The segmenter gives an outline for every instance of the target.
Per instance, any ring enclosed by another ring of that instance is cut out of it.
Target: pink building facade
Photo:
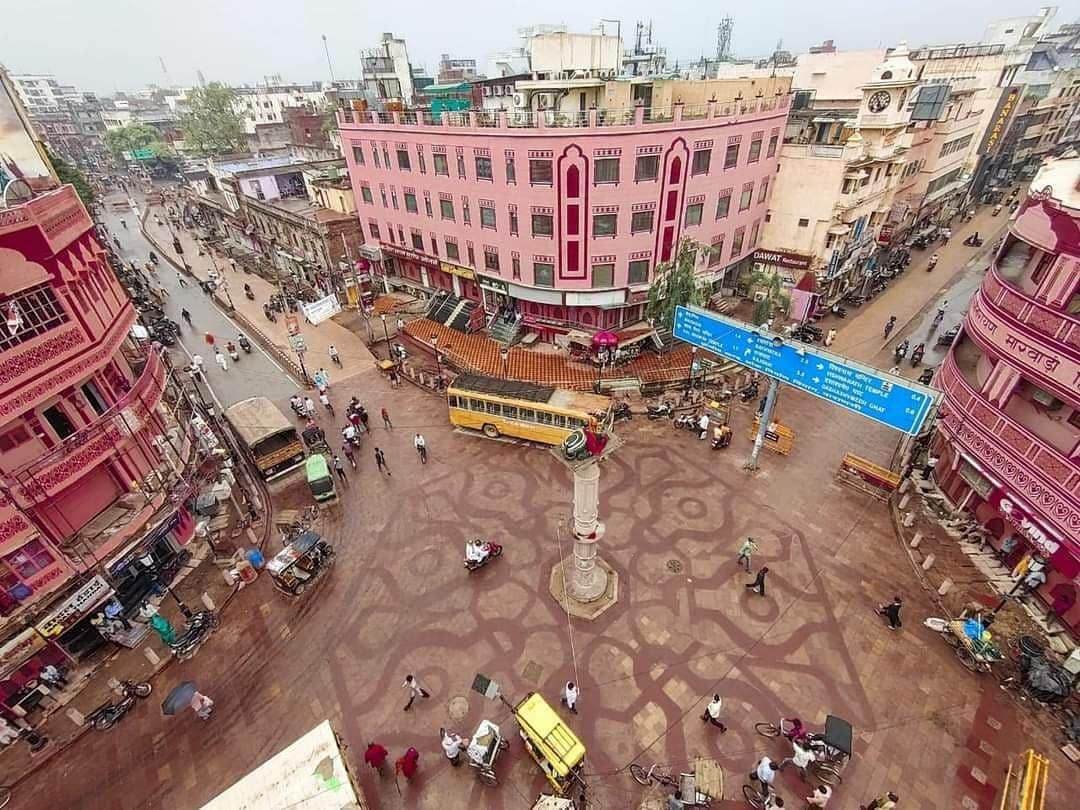
[[[77,657],[101,637],[88,638],[81,621],[119,586],[123,572],[109,569],[116,555],[142,533],[169,497],[146,486],[164,462],[160,447],[164,424],[159,407],[168,375],[159,352],[133,345],[129,332],[136,316],[132,303],[110,268],[106,252],[95,236],[92,221],[70,185],[37,196],[20,206],[0,210],[0,704],[5,702],[49,655]],[[22,664],[28,654],[45,648],[35,664]]]
[[[720,284],[727,270],[750,254],[758,243],[777,167],[778,148],[788,112],[787,95],[726,105],[675,106],[670,109],[595,110],[545,117],[544,113],[473,112],[432,118],[427,113],[339,113],[342,141],[366,243],[381,247],[375,269],[388,283],[428,294],[441,290],[482,303],[487,314],[507,309],[521,316],[527,326],[546,336],[568,330],[613,328],[639,320],[657,264],[673,259],[681,239],[689,239],[713,249],[698,258],[702,278]]]
[[[1077,580],[1080,568],[1080,268],[1080,158],[1049,162],[1032,183],[1033,192],[1016,214],[963,323],[962,332],[939,371],[937,383],[945,395],[935,453],[940,457],[934,474],[949,499],[969,510],[987,527],[1010,568],[1026,560],[1047,559],[1047,581],[1037,592],[1075,633],[1080,629]]]

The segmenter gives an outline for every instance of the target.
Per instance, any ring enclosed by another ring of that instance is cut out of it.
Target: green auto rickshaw
[[[325,456],[319,453],[312,453],[305,462],[306,477],[313,496],[316,501],[324,501],[336,497],[336,492],[333,473]]]

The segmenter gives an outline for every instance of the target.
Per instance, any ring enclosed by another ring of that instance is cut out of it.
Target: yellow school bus
[[[457,377],[447,391],[450,422],[456,426],[479,430],[491,438],[506,435],[551,445],[560,445],[569,434],[578,428],[608,427],[612,402],[608,397],[473,374],[464,374]]]

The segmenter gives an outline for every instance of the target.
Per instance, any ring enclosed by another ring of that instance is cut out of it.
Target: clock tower
[[[861,87],[862,95],[858,124],[861,129],[890,129],[907,124],[909,117],[907,110],[911,90],[918,84],[917,69],[910,59],[906,44],[902,42],[889,53],[884,61],[874,69],[871,79]]]

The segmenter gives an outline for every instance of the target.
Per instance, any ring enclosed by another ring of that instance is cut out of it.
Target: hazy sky
[[[266,74],[279,73],[287,80],[304,82],[329,78],[320,35],[327,34],[336,77],[356,77],[359,72],[359,50],[373,47],[384,30],[406,38],[412,61],[434,72],[440,52],[483,60],[491,52],[518,44],[516,28],[537,23],[563,23],[575,31],[587,31],[600,16],[621,17],[624,41],[631,43],[635,20],[653,18],[654,39],[668,47],[669,58],[683,60],[715,52],[715,27],[726,11],[735,18],[733,45],[736,55],[754,56],[770,53],[780,38],[786,49],[797,52],[830,37],[842,50],[891,45],[904,38],[911,46],[978,40],[989,19],[1037,13],[1038,3],[1021,0],[917,0],[907,3],[872,3],[867,0],[755,0],[745,3],[627,0],[606,3],[575,0],[550,0],[537,4],[507,0],[373,2],[349,0],[0,0],[0,61],[13,72],[55,73],[60,81],[104,94],[164,81],[158,57],[164,58],[172,84],[191,85],[199,68],[207,79],[238,83],[259,81]],[[1075,21],[1080,15],[1080,0],[1059,3],[1057,23]]]

